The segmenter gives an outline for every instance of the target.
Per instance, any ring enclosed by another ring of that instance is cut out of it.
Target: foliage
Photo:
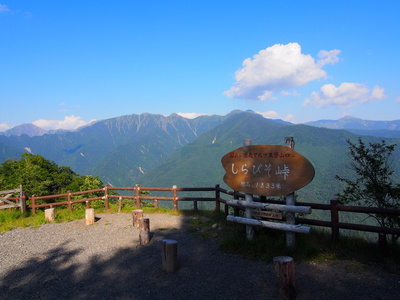
[[[383,139],[380,143],[369,143],[369,148],[359,137],[358,145],[348,141],[349,147],[349,157],[351,158],[350,169],[356,173],[356,178],[352,180],[337,176],[335,177],[339,180],[347,184],[342,193],[337,194],[338,200],[342,203],[352,203],[369,207],[390,208],[399,208],[400,204],[400,184],[393,183],[392,176],[394,172],[391,157],[396,145],[387,145]],[[399,217],[395,217],[381,214],[369,214],[383,227],[392,227],[400,225]],[[398,237],[393,237],[395,241]]]
[[[21,154],[21,159],[5,160],[0,166],[0,190],[14,189],[22,185],[24,191],[29,196],[33,195],[38,196],[62,194],[68,191],[75,192],[102,188],[103,184],[99,177],[90,175],[80,176],[68,167],[60,166],[53,162],[46,159],[40,155],[35,155],[28,153]],[[80,198],[85,197],[98,197],[104,193],[100,192],[82,196]],[[75,199],[79,199],[80,196],[75,196]]]

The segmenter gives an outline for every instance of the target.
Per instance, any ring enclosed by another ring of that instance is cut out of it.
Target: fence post
[[[140,188],[139,184],[137,184],[135,185],[135,189],[136,205],[137,209],[141,209],[140,193]]]
[[[175,185],[173,185],[173,201],[174,211],[177,211],[178,210],[177,195],[177,186]]]
[[[21,206],[21,211],[22,213],[26,212],[26,193],[21,191],[21,202],[20,200]]]
[[[198,213],[196,212],[198,212],[197,201],[198,200],[194,200],[193,202],[194,212]]]
[[[35,195],[32,195],[32,214],[35,215],[36,213],[36,206],[35,208],[36,203],[34,202],[36,202]]]
[[[108,185],[106,184],[104,185],[104,189],[105,205],[105,210],[108,210],[109,208],[108,190]]]
[[[139,237],[140,245],[145,245],[149,244],[150,238],[150,219],[148,218],[141,218],[139,221]]]
[[[72,211],[71,197],[71,193],[69,189],[67,192],[67,196],[68,208],[70,214]]]
[[[215,189],[216,206],[216,212],[220,213],[218,212],[220,212],[220,200],[219,202],[220,196],[220,191],[219,189],[220,185],[218,184],[216,184]]]
[[[286,231],[286,246],[290,247],[294,247],[295,245],[295,234],[294,232]],[[290,225],[295,225],[295,214],[291,212],[286,212],[286,223]],[[287,195],[286,196],[286,205],[294,206],[295,204],[295,197],[294,192]],[[294,149],[295,143],[294,138],[292,137],[285,137],[285,146],[290,147],[288,148]]]
[[[118,202],[118,212],[121,212],[122,206],[122,196],[120,196]]]
[[[234,209],[234,216],[239,216],[239,208],[235,206]],[[235,200],[239,200],[238,191],[234,191],[234,198]]]
[[[338,204],[338,200],[334,199],[330,200],[331,222],[331,228],[332,236],[332,240],[335,244],[339,239],[339,228],[338,224],[339,220],[339,214],[337,206]]]
[[[49,222],[53,222],[55,218],[54,217],[55,213],[54,212],[54,208],[48,208],[50,209],[45,209],[45,221]]]

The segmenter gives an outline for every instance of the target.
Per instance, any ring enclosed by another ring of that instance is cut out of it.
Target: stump
[[[55,213],[54,212],[54,208],[48,208],[50,209],[45,209],[45,221],[49,222],[53,222],[54,221],[54,217]]]
[[[139,221],[139,237],[140,243],[141,245],[145,245],[149,244],[150,238],[149,239],[150,229],[150,220],[147,218],[141,218]]]
[[[279,256],[274,258],[273,259],[274,269],[276,274],[277,280],[277,284],[279,292],[279,299],[296,299],[295,280],[294,262],[292,257],[284,256]]]
[[[94,224],[95,220],[94,208],[88,208],[90,209],[86,209],[85,212],[86,225],[89,225]]]
[[[143,219],[143,210],[139,209],[134,210],[132,212],[133,226],[134,228],[138,228],[139,226],[139,221],[142,217]]]
[[[177,241],[169,239],[164,239],[162,242],[162,267],[163,271],[170,272],[174,272],[176,271],[178,267],[177,254]]]

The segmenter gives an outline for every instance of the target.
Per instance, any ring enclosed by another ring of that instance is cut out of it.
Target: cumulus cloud
[[[4,123],[0,123],[0,132],[6,131],[12,128],[12,126],[10,126],[8,122],[2,122]]]
[[[275,119],[279,118],[279,114],[277,112],[273,111],[269,111],[265,112],[256,112],[261,115],[265,118],[270,119]]]
[[[6,12],[10,11],[6,5],[2,5],[0,2],[0,14],[2,12]]]
[[[65,116],[64,120],[47,120],[41,119],[33,122],[33,124],[44,129],[49,130],[55,130],[59,129],[72,130],[85,125],[88,123],[84,121],[78,116],[70,115],[72,116]]]
[[[318,107],[335,106],[339,108],[345,108],[354,106],[359,104],[378,101],[383,100],[386,96],[384,93],[384,89],[376,86],[371,90],[367,88],[364,84],[356,83],[343,83],[338,87],[332,84],[327,84],[321,87],[321,93],[313,92],[310,97],[303,102],[303,105],[312,105]]]
[[[210,114],[198,113],[186,113],[178,112],[177,114],[185,118],[189,119],[193,119],[203,115],[208,115]]]
[[[338,62],[339,60],[338,55],[339,55],[341,51],[337,49],[333,49],[335,50],[325,51],[327,50],[321,50],[318,54],[319,60],[317,64],[322,67],[323,66],[326,64],[333,64]]]
[[[265,118],[270,119],[283,119],[284,121],[293,122],[294,120],[294,116],[292,114],[288,114],[286,117],[282,117],[275,111],[269,111],[265,112],[255,112],[261,115]]]
[[[326,72],[320,68],[327,63],[334,63],[338,61],[337,56],[341,50],[320,51],[319,56],[320,60],[316,63],[312,56],[301,53],[301,46],[297,43],[290,43],[286,45],[277,44],[260,51],[251,58],[245,59],[242,64],[242,68],[236,71],[235,76],[236,81],[233,87],[223,93],[227,96],[250,100],[256,100],[261,101],[272,98],[272,93],[278,91],[290,89],[303,86],[312,81],[318,80],[326,77]]]

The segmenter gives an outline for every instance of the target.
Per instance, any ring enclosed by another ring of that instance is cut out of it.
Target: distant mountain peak
[[[20,136],[24,134],[29,136],[30,137],[37,136],[41,136],[49,132],[31,123],[25,123],[27,124],[18,125],[4,132],[3,135],[8,136],[12,136],[12,135],[16,136]]]

